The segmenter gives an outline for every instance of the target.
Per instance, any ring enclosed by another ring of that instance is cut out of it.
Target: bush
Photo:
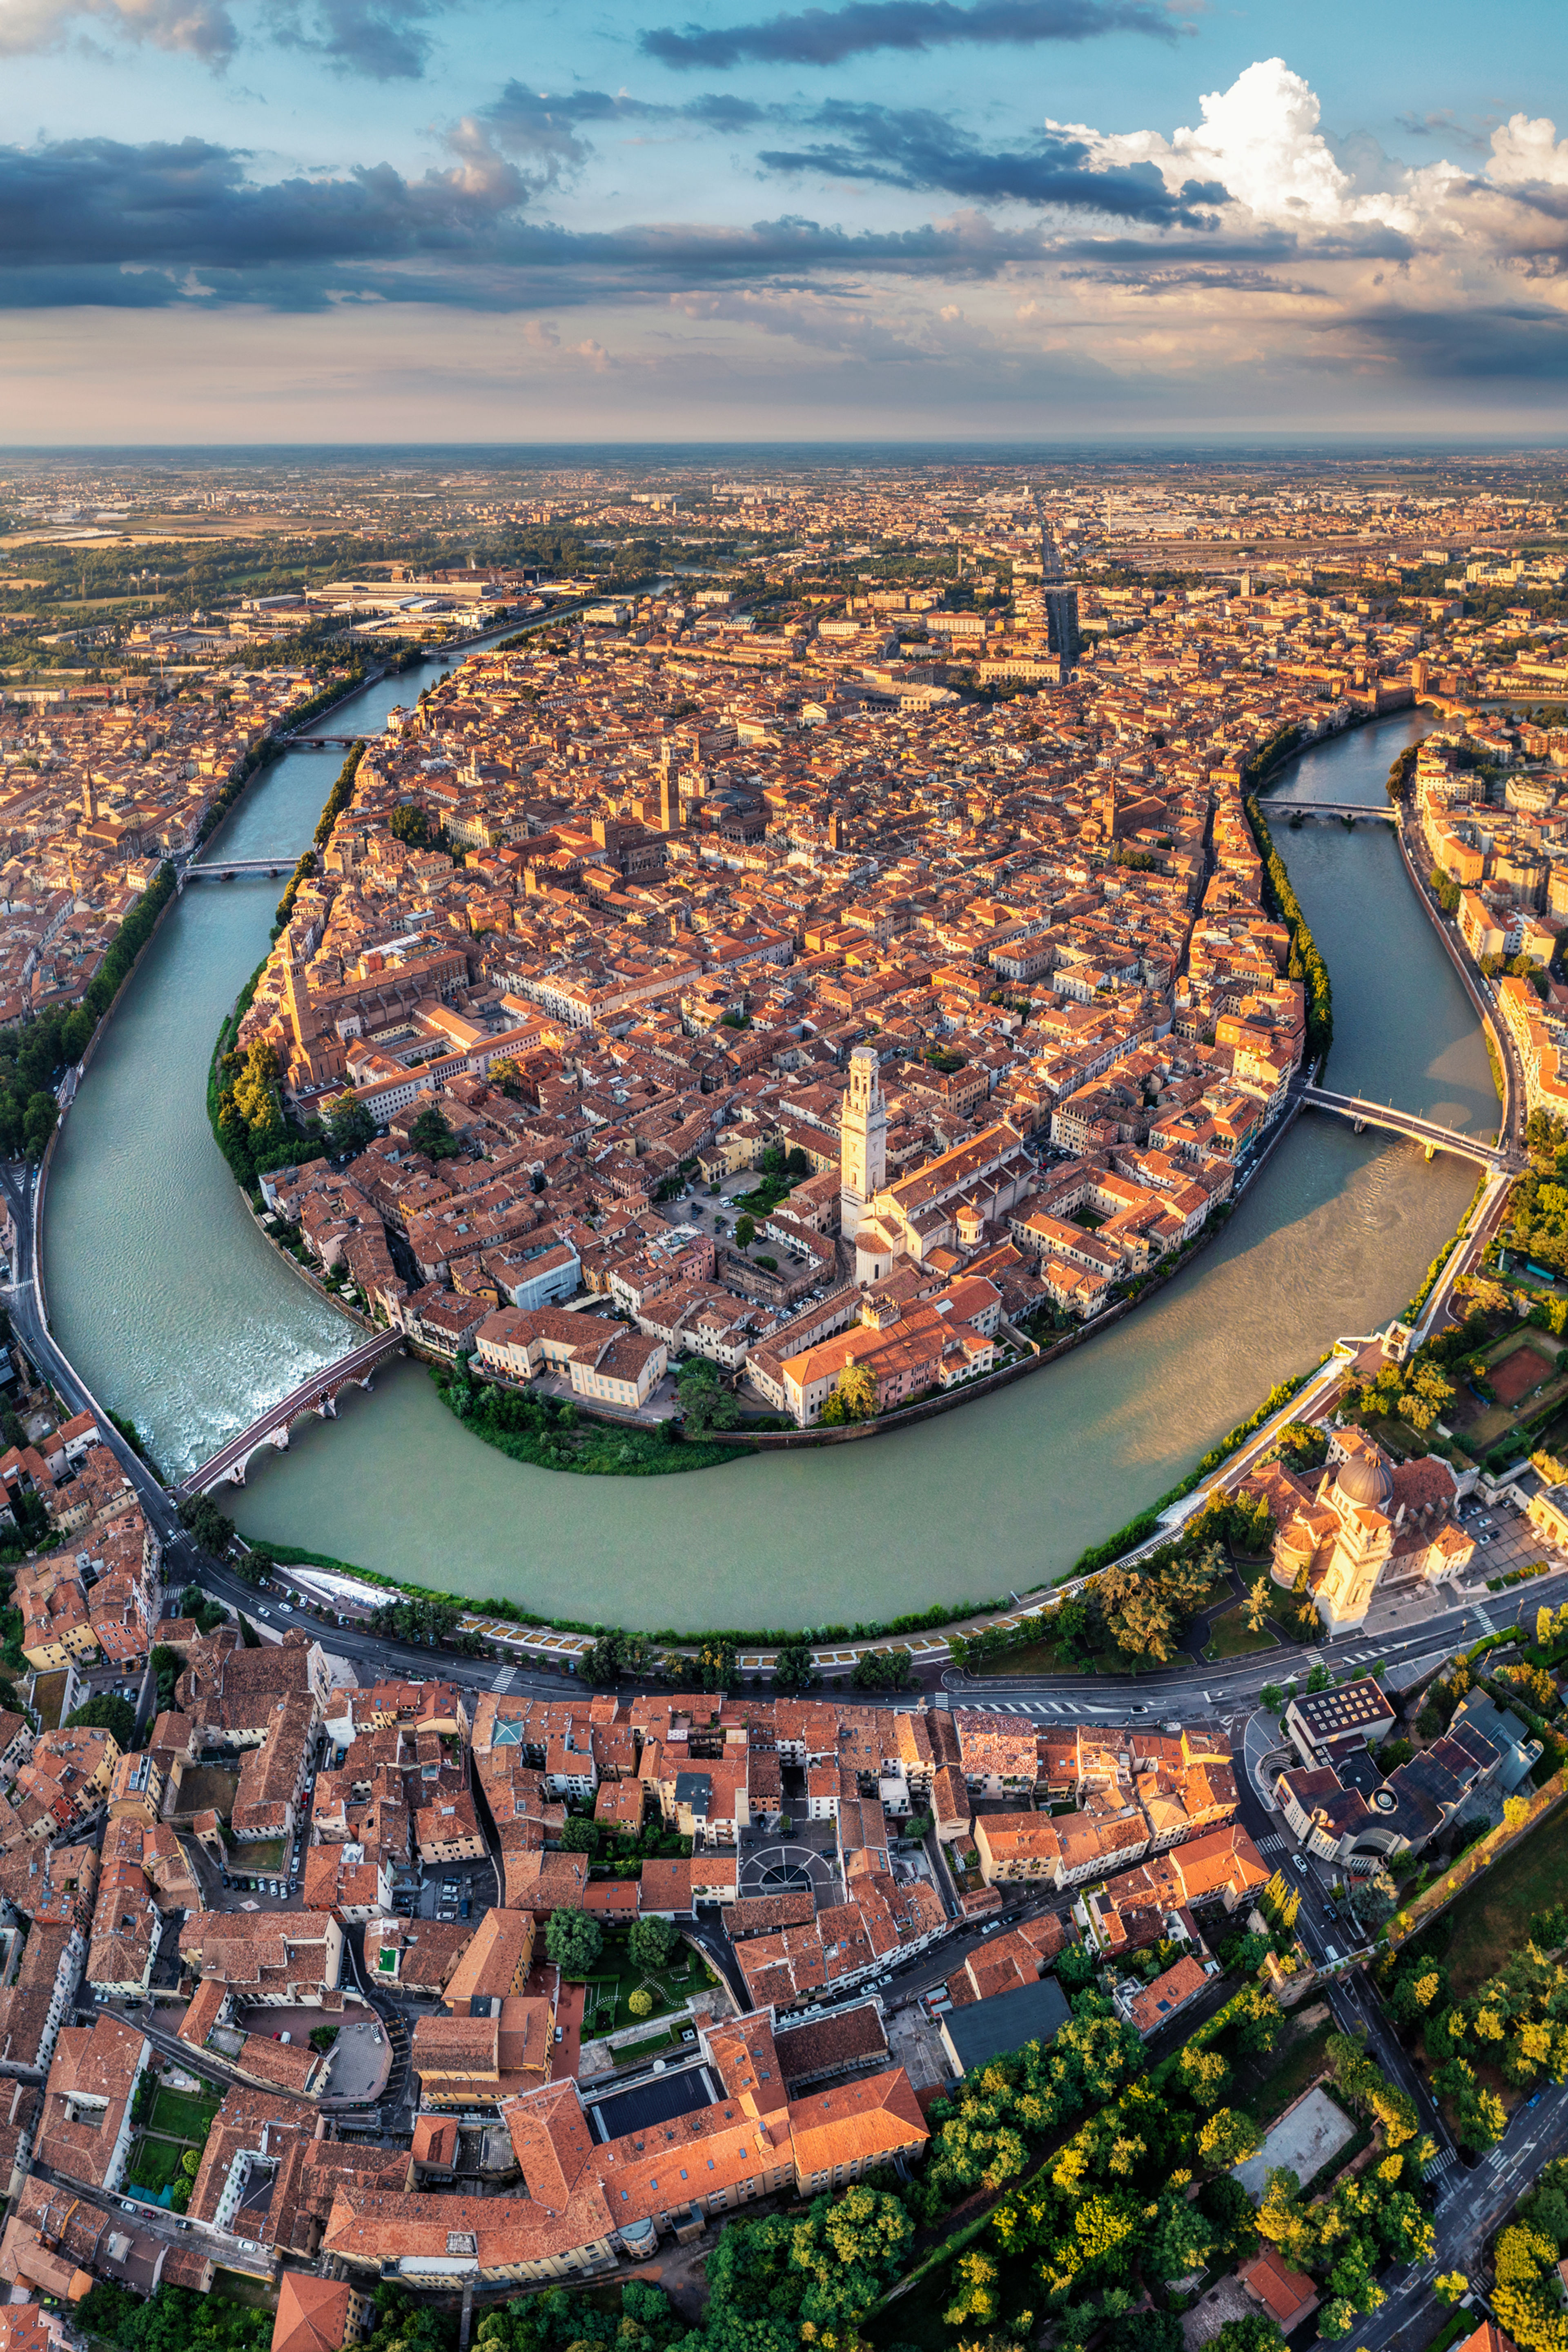
[[[647,1990],[639,1988],[628,1996],[627,2007],[631,2015],[640,2020],[651,2016],[654,2006],[653,1995]]]

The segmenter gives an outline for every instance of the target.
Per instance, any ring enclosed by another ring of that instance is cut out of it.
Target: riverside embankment
[[[700,1480],[580,1479],[525,1468],[487,1448],[446,1412],[421,1367],[398,1365],[328,1425],[306,1424],[231,1502],[243,1528],[433,1587],[509,1595],[539,1611],[630,1623],[805,1623],[888,1616],[945,1598],[1027,1589],[1165,1492],[1281,1378],[1312,1364],[1342,1332],[1368,1329],[1403,1307],[1460,1220],[1474,1181],[1462,1167],[1310,1115],[1300,1118],[1222,1234],[1194,1266],[1111,1332],[1003,1392],[877,1443],[748,1460]],[[207,1131],[203,1091],[214,1033],[264,948],[279,886],[239,881],[188,893],[151,946],[68,1123],[54,1170],[47,1240],[56,1332],[99,1394],[135,1419],[171,1473],[186,1468],[345,1345],[345,1321],[281,1266],[251,1220]],[[1334,1084],[1489,1133],[1499,1114],[1476,1016],[1382,829],[1307,828],[1276,835],[1335,985]],[[229,855],[297,855],[309,839],[332,772],[320,755],[293,754],[261,777],[221,836]],[[1271,794],[1376,799],[1393,757],[1425,724],[1408,713],[1335,739],[1269,778]],[[424,681],[418,671],[370,691],[341,717],[366,731]]]

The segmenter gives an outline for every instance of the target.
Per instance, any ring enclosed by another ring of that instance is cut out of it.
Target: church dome
[[[1386,1462],[1378,1456],[1359,1454],[1342,1460],[1338,1466],[1335,1482],[1338,1493],[1357,1507],[1384,1511],[1393,1498],[1394,1484],[1391,1471]]]

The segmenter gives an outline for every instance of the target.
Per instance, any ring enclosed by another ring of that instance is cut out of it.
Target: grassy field
[[[657,2018],[680,2007],[707,1979],[706,1971],[696,1963],[689,1946],[678,1945],[671,1956],[671,1966],[646,1976],[630,1961],[623,1943],[607,1938],[603,1953],[587,1979],[588,2000],[584,2021],[584,2038],[626,2028],[638,2022],[628,2008],[629,1996],[640,1988],[654,1993],[655,2005],[650,2016]]]
[[[1075,1657],[1066,1653],[1058,1643],[1039,1643],[1005,1653],[971,1664],[967,1671],[977,1677],[1005,1677],[1016,1675],[1086,1674],[1090,1670]]]
[[[155,2195],[179,2176],[184,2148],[183,2143],[143,2136],[140,2139],[127,2174],[129,2185],[143,2189]]]
[[[1455,2000],[1464,1999],[1496,1971],[1505,1955],[1524,1941],[1531,1916],[1560,1901],[1568,1867],[1568,1808],[1559,1808],[1518,1845],[1481,1874],[1451,1908],[1452,1937],[1446,1957]]]
[[[256,1876],[278,1874],[282,1869],[286,1852],[285,1843],[280,1840],[228,1841],[228,1866],[236,1874]]]
[[[216,2099],[205,2099],[161,2087],[153,2105],[148,2128],[153,2132],[195,2144],[203,2143],[220,2103]]]
[[[664,2030],[638,2039],[636,2042],[620,2046],[613,2053],[616,2067],[638,2064],[667,2051],[680,2047],[678,2032]]]
[[[1308,2087],[1323,2067],[1326,2042],[1333,2029],[1331,2021],[1303,2032],[1295,2029],[1283,2040],[1273,2053],[1237,2059],[1229,2103],[1244,2111],[1261,2126],[1268,2124]]]
[[[1238,1600],[1211,1620],[1209,1645],[1203,1654],[1208,1660],[1223,1660],[1249,1654],[1279,1646],[1278,1636],[1267,1626],[1255,1633],[1247,1623],[1247,1603]]]

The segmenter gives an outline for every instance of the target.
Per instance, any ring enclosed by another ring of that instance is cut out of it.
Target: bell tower
[[[851,1054],[849,1087],[841,1114],[840,1135],[841,1186],[841,1230],[846,1240],[853,1241],[874,1197],[885,1185],[887,1166],[887,1108],[879,1083],[879,1059],[873,1047],[858,1046]]]

